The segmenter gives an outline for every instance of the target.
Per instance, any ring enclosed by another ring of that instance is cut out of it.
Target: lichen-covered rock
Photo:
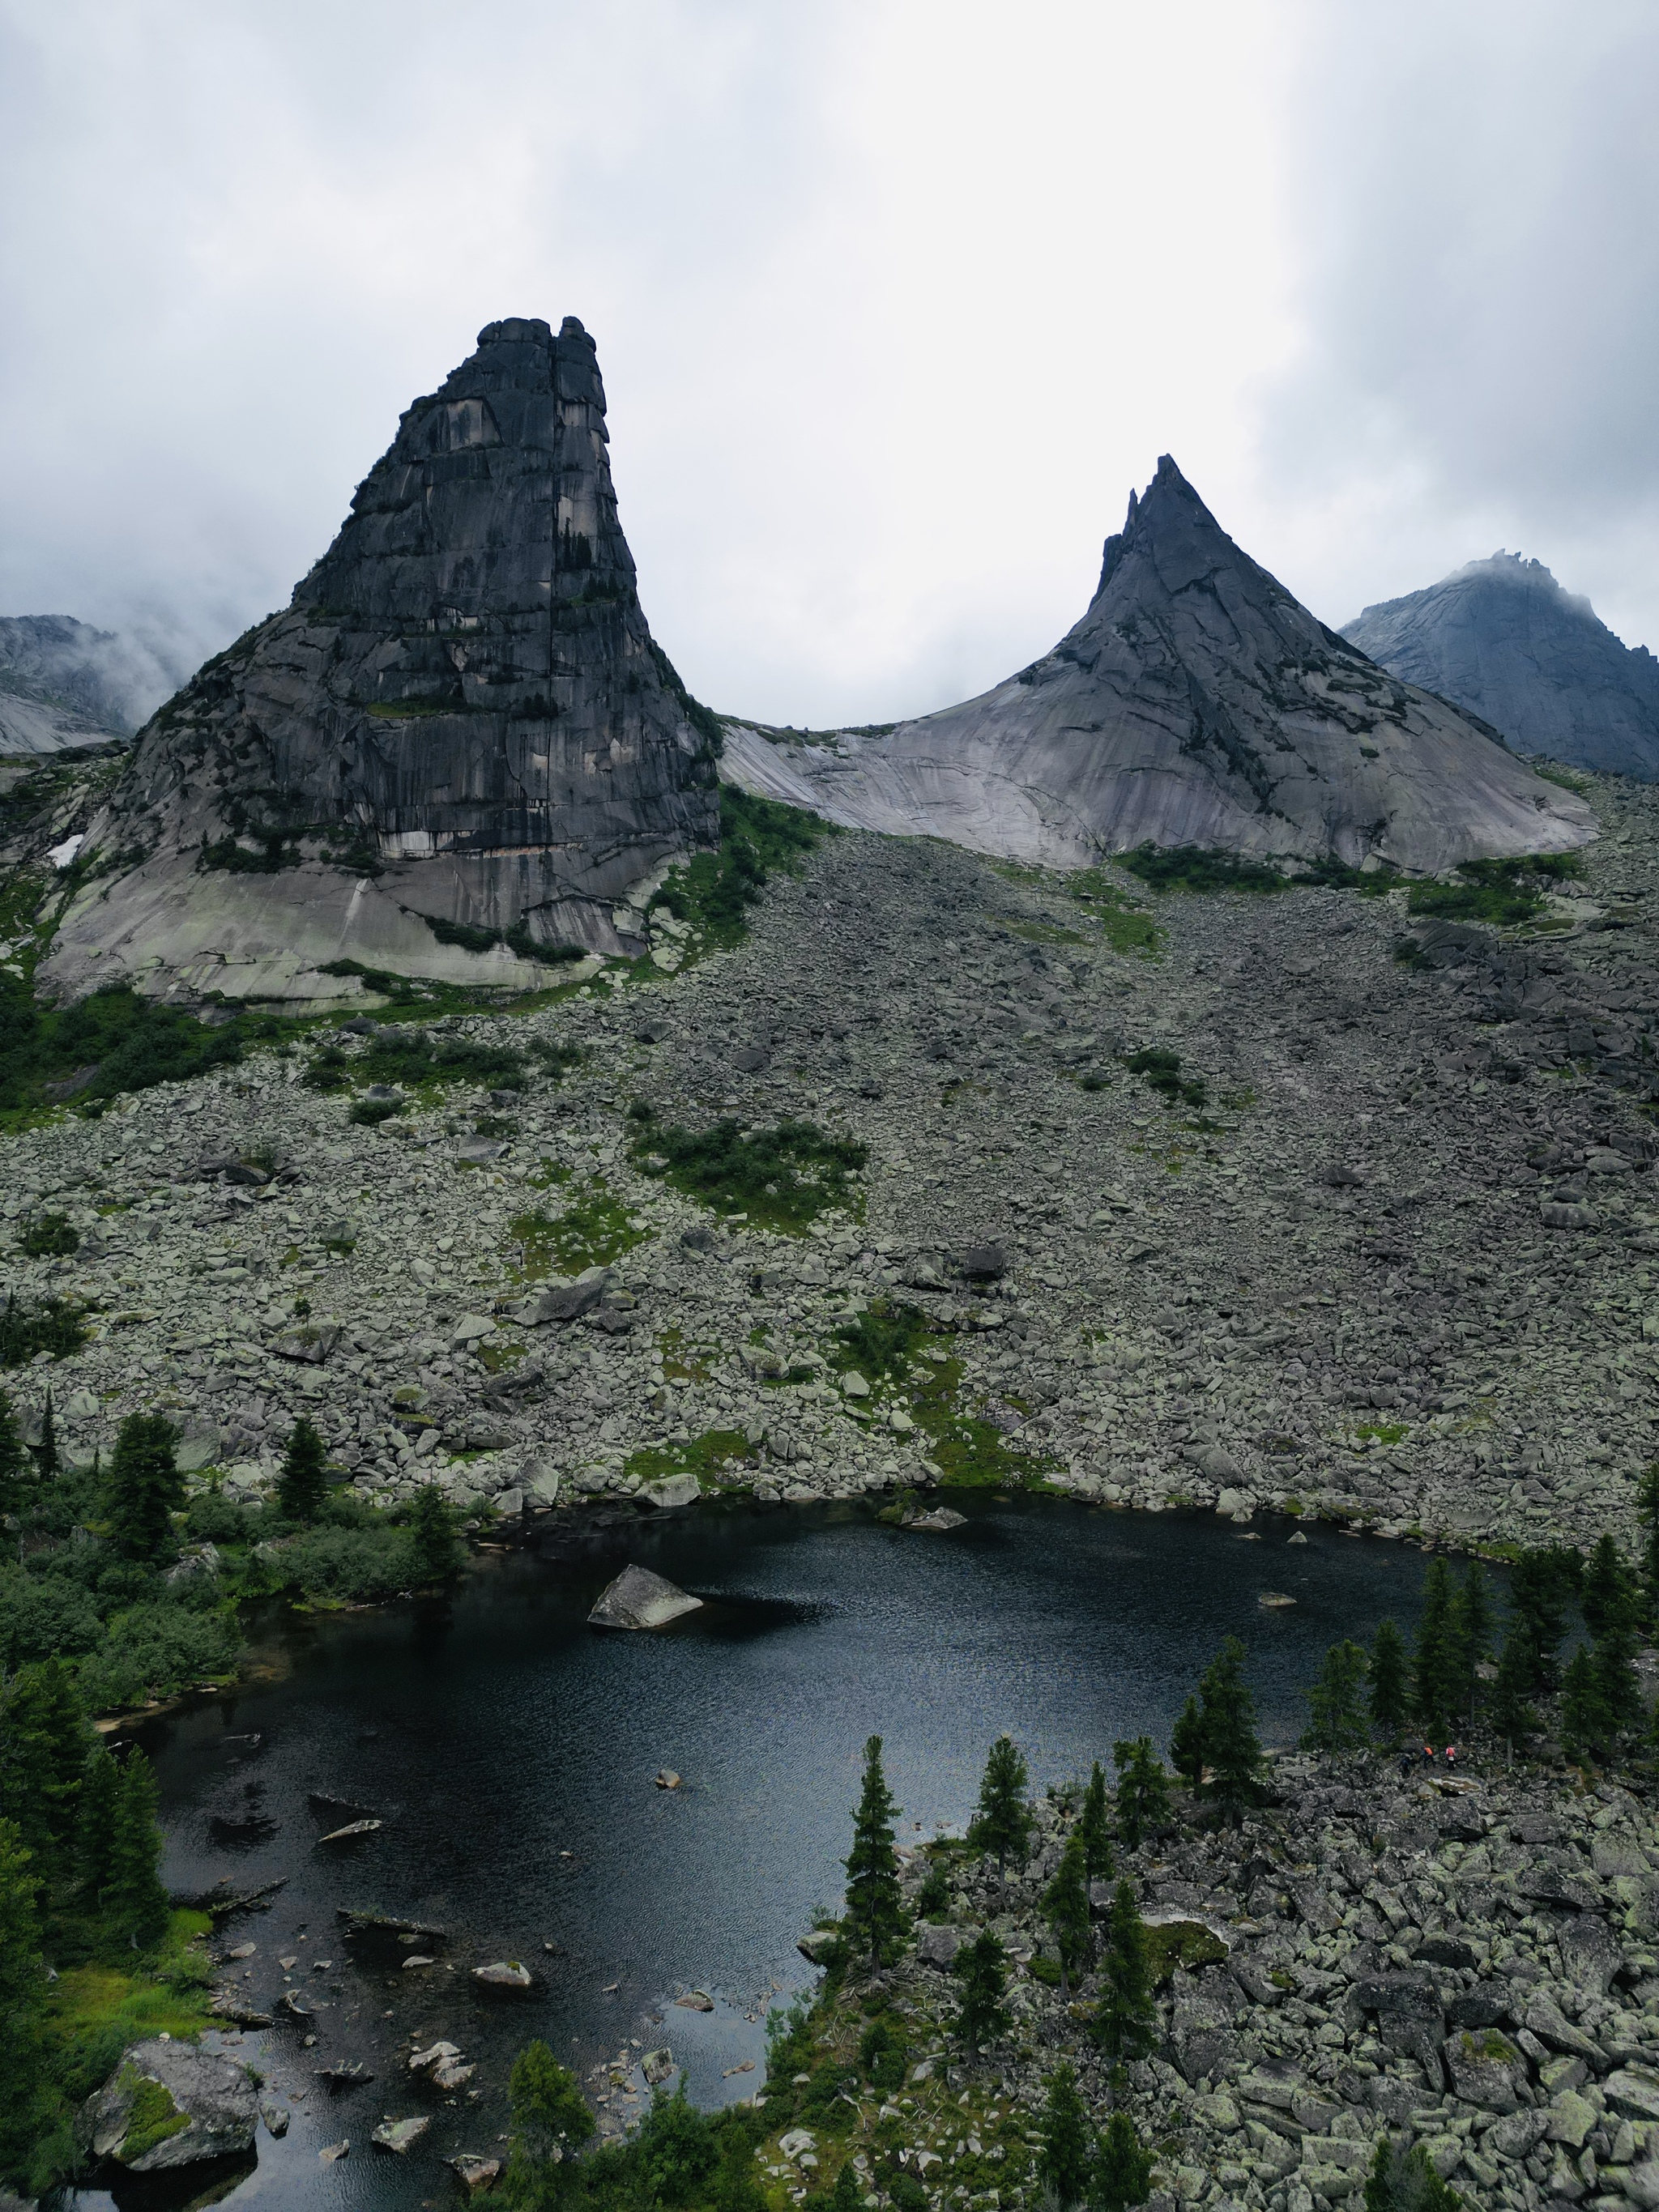
[[[340,534],[283,610],[208,664],[145,727],[109,806],[88,832],[88,849],[142,855],[76,904],[57,940],[51,970],[60,992],[131,975],[149,993],[180,985],[245,995],[337,999],[359,987],[325,970],[347,960],[404,975],[519,985],[547,980],[540,958],[562,947],[621,950],[611,904],[718,830],[714,769],[720,726],[691,700],[647,627],[610,477],[604,392],[592,343],[579,322],[513,319],[487,325],[475,354],[404,413],[392,446],[358,489]]]
[[[258,2116],[258,2093],[246,2069],[224,2054],[160,2038],[128,2047],[112,2076],[82,2106],[76,2125],[77,2141],[87,2155],[112,2160],[135,2172],[149,2173],[246,2151],[252,2147]]]
[[[1571,848],[1595,835],[1590,811],[1572,795],[1535,777],[1487,726],[1389,674],[1322,624],[1226,535],[1167,455],[1144,499],[1132,498],[1123,531],[1107,541],[1100,584],[1084,617],[1053,651],[981,697],[880,734],[837,732],[833,747],[772,742],[753,729],[732,732],[728,771],[756,790],[815,806],[837,821],[888,832],[939,834],[981,851],[1066,866],[1147,843],[1361,863],[1369,858],[1436,871],[1471,857]]]
[[[631,1630],[657,1628],[702,1606],[702,1601],[650,1571],[631,1563],[603,1592],[587,1617],[591,1625]]]

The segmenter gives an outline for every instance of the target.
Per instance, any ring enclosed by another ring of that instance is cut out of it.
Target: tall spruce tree
[[[114,1862],[118,1816],[121,1791],[121,1770],[107,1748],[100,1743],[91,1752],[83,1771],[79,1802],[75,1861],[81,1900],[85,1909],[97,1913]]]
[[[1637,1493],[1639,1530],[1638,1571],[1644,1590],[1646,1613],[1650,1619],[1659,1605],[1659,1461],[1650,1464],[1639,1478]]]
[[[1061,2063],[1048,2076],[1044,2103],[1037,2124],[1042,2141],[1036,2163],[1037,2178],[1044,2188],[1052,2191],[1062,2212],[1081,2203],[1087,2193],[1091,2172],[1091,2131],[1085,2103],[1079,2091],[1076,2075],[1070,2064]]]
[[[1093,2029],[1104,2052],[1116,2064],[1143,2058],[1152,2046],[1156,2019],[1145,1931],[1131,1884],[1126,1880],[1119,1882],[1112,1902],[1100,1965],[1101,1993]]]
[[[1106,1778],[1098,1759],[1092,1763],[1091,1777],[1083,1794],[1078,1824],[1084,1842],[1086,1873],[1091,1880],[1109,1878],[1114,1871],[1115,1864],[1108,1811]]]
[[[1075,1827],[1064,1847],[1059,1865],[1043,1896],[1043,1911],[1060,1960],[1062,2002],[1069,1999],[1071,1980],[1086,1967],[1091,1948],[1091,1915],[1085,1844],[1082,1833]]]
[[[1196,1695],[1189,1692],[1170,1732],[1170,1763],[1176,1772],[1195,1793],[1202,1783],[1206,1758],[1205,1723]]]
[[[1331,1757],[1350,1756],[1368,1747],[1370,1731],[1364,1701],[1364,1687],[1367,1669],[1366,1654],[1358,1644],[1346,1639],[1328,1650],[1316,1685],[1304,1694],[1310,1707],[1310,1722],[1302,1739],[1302,1746]]]
[[[1530,1691],[1551,1694],[1560,1684],[1559,1649],[1566,1632],[1568,1607],[1577,1595],[1582,1565],[1578,1554],[1567,1547],[1533,1547],[1521,1553],[1512,1566],[1510,1581],[1510,1621],[1522,1628],[1530,1653]]]
[[[101,1886],[100,1917],[113,1940],[131,1948],[147,1949],[160,1941],[169,1925],[169,1904],[158,1872],[163,1841],[156,1819],[157,1790],[151,1764],[141,1750],[130,1752],[122,1771],[113,1824],[112,1857],[107,1878]]]
[[[435,1483],[426,1483],[418,1487],[410,1510],[412,1577],[416,1587],[425,1589],[444,1585],[454,1580],[460,1571],[462,1554],[453,1511]]]
[[[306,1525],[316,1521],[327,1500],[325,1449],[321,1437],[309,1419],[302,1415],[296,1419],[286,1443],[278,1478],[278,1505],[284,1518]]]
[[[574,2075],[557,2063],[545,2042],[537,2038],[526,2045],[514,2059],[510,2075],[508,2152],[501,2192],[512,2212],[550,2212],[580,2192],[580,2175],[574,2157],[594,2133],[595,2122]]]
[[[1512,1765],[1516,1742],[1535,1731],[1538,1719],[1529,1700],[1534,1670],[1534,1646],[1524,1626],[1512,1622],[1502,1646],[1489,1707],[1490,1723],[1496,1733],[1505,1741],[1509,1760]]]
[[[1452,1615],[1453,1586],[1445,1559],[1437,1555],[1430,1559],[1425,1579],[1423,1607],[1414,1644],[1413,1665],[1413,1710],[1418,1724],[1432,1736],[1441,1735],[1449,1725],[1455,1727],[1457,1698]]]
[[[1480,1668],[1490,1658],[1494,1622],[1489,1589],[1479,1561],[1470,1561],[1452,1598],[1448,1626],[1448,1692],[1455,1700],[1456,1713],[1472,1727],[1480,1686]]]
[[[1634,1620],[1639,1607],[1636,1582],[1626,1565],[1612,1534],[1604,1533],[1593,1548],[1583,1573],[1580,1596],[1583,1615],[1593,1638],[1600,1638],[1608,1626]]]
[[[895,1955],[902,1936],[903,1917],[895,1843],[895,1823],[899,1809],[888,1786],[882,1765],[882,1738],[873,1735],[866,1741],[860,1796],[855,1810],[854,1846],[844,1863],[848,1876],[845,1920],[854,1943],[866,1946],[878,1970]]]
[[[21,1668],[0,1697],[0,1815],[13,1820],[31,1857],[35,1877],[49,1895],[54,1895],[71,1881],[79,1796],[88,1757],[94,1741],[72,1676],[57,1658]]]
[[[1205,1754],[1211,1778],[1206,1786],[1237,1826],[1244,1807],[1256,1799],[1264,1759],[1255,1726],[1254,1698],[1243,1679],[1244,1646],[1236,1637],[1229,1637],[1200,1683]]]
[[[0,1390],[0,1516],[20,1516],[31,1502],[36,1484],[36,1474],[32,1460],[23,1443],[12,1401],[3,1390]]]
[[[957,1954],[955,1970],[962,1984],[957,2030],[963,2044],[971,2051],[995,2039],[1008,2026],[1008,2016],[1003,2001],[1006,1988],[1006,1954],[999,1939],[988,1929]]]
[[[1089,2200],[1091,2212],[1128,2212],[1146,2201],[1155,2160],[1152,2154],[1141,2144],[1131,2117],[1121,2110],[1113,2112],[1102,2132]]]
[[[1009,1857],[1023,1862],[1028,1848],[1033,1817],[1024,1795],[1029,1780],[1026,1763],[1010,1737],[1006,1734],[999,1737],[991,1748],[981,1783],[977,1809],[968,1832],[969,1842],[997,1856],[1000,1877],[1005,1878]]]
[[[1126,1849],[1134,1852],[1146,1838],[1164,1832],[1172,1822],[1171,1802],[1167,1775],[1149,1737],[1144,1735],[1133,1740],[1115,1741],[1113,1750],[1114,1764],[1119,1776],[1117,1792],[1118,1834]]]
[[[1405,1643],[1394,1620],[1387,1617],[1378,1624],[1370,1655],[1369,1705],[1371,1724],[1379,1740],[1388,1745],[1397,1744],[1402,1737],[1410,1717],[1408,1666]]]
[[[51,2112],[50,2066],[46,2035],[47,1982],[37,1901],[38,1876],[15,1823],[0,1818],[0,2180],[26,2184],[33,2156],[47,2126]]]
[[[138,1413],[129,1416],[122,1424],[105,1480],[103,1510],[109,1540],[123,1556],[143,1565],[156,1565],[177,1553],[171,1515],[184,1505],[184,1485],[175,1461],[175,1431],[163,1415]]]
[[[1563,1749],[1574,1763],[1601,1763],[1611,1752],[1615,1729],[1603,1694],[1590,1649],[1582,1646],[1574,1654],[1566,1670],[1562,1690],[1560,1732]]]

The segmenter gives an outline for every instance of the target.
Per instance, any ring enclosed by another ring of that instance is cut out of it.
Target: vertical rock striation
[[[879,735],[841,732],[829,746],[781,745],[752,731],[738,734],[726,769],[738,780],[863,828],[939,834],[981,851],[1061,864],[1137,847],[1196,844],[1240,853],[1439,870],[1467,859],[1577,846],[1595,833],[1588,808],[1534,776],[1484,724],[1391,675],[1324,625],[1224,533],[1168,455],[1143,499],[1132,496],[1124,529],[1107,540],[1099,586],[1082,618],[1051,652],[982,696]]]
[[[611,480],[603,386],[592,338],[570,318],[556,336],[543,320],[508,319],[483,330],[476,353],[404,415],[392,446],[358,489],[339,535],[281,611],[205,666],[141,732],[131,765],[92,842],[131,864],[82,896],[61,930],[50,974],[62,990],[139,972],[149,988],[221,989],[234,995],[339,996],[341,981],[320,971],[345,959],[401,973],[521,983],[545,975],[537,957],[560,945],[617,949],[609,905],[676,856],[716,836],[718,722],[690,698],[647,626]]]
[[[1433,690],[1494,724],[1517,749],[1571,763],[1650,781],[1659,775],[1659,661],[1644,647],[1628,647],[1597,617],[1588,599],[1566,592],[1541,562],[1503,552],[1467,566],[1424,591],[1368,607],[1342,634],[1400,678]]]

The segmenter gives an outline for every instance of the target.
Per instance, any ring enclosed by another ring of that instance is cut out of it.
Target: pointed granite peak
[[[143,731],[101,835],[108,848],[143,849],[144,863],[69,918],[54,957],[61,988],[72,988],[106,954],[166,986],[282,996],[343,995],[341,966],[516,985],[543,980],[549,957],[618,947],[612,907],[678,855],[716,840],[718,722],[691,700],[645,623],[611,475],[604,389],[593,342],[576,319],[507,319],[485,325],[472,354],[402,416],[392,443],[363,480],[333,544],[295,588],[290,605],[212,662]]]

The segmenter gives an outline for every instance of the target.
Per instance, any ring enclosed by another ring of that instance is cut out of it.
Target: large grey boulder
[[[1132,497],[1124,530],[1107,541],[1099,587],[1082,619],[1054,650],[982,696],[877,736],[840,731],[828,745],[770,740],[756,730],[729,732],[724,772],[750,789],[809,806],[842,823],[901,834],[933,833],[985,853],[1065,866],[1137,847],[1196,845],[1253,855],[1392,863],[1435,872],[1469,858],[1575,848],[1595,834],[1587,805],[1535,775],[1484,725],[1386,672],[1322,624],[1226,535],[1167,455],[1143,501]]]
[[[527,1326],[535,1327],[580,1318],[596,1309],[611,1280],[611,1269],[596,1265],[572,1279],[553,1279],[512,1309],[512,1317]]]
[[[487,325],[474,355],[407,410],[330,550],[295,588],[292,601],[210,662],[141,731],[129,768],[88,834],[88,850],[143,854],[75,902],[54,945],[50,982],[60,993],[133,977],[147,993],[208,987],[231,997],[338,998],[361,987],[328,969],[345,960],[404,975],[520,986],[548,980],[538,953],[623,950],[611,908],[675,858],[716,839],[718,721],[692,701],[647,629],[611,483],[604,393],[592,342],[579,322],[513,319]]]
[[[1369,607],[1343,628],[1343,635],[1406,682],[1425,687],[1482,716],[1520,750],[1650,781],[1659,772],[1659,660],[1644,647],[1629,648],[1597,617],[1588,599],[1567,592],[1541,562],[1501,551],[1460,569],[1425,590]]]
[[[110,2079],[85,2102],[76,2121],[77,2142],[93,2159],[111,2159],[136,2172],[152,2172],[246,2151],[252,2147],[258,2115],[258,2093],[246,2069],[223,2053],[160,2038],[128,2047]]]
[[[659,1627],[702,1606],[702,1601],[648,1570],[631,1563],[605,1590],[587,1617],[591,1625],[633,1630]]]

